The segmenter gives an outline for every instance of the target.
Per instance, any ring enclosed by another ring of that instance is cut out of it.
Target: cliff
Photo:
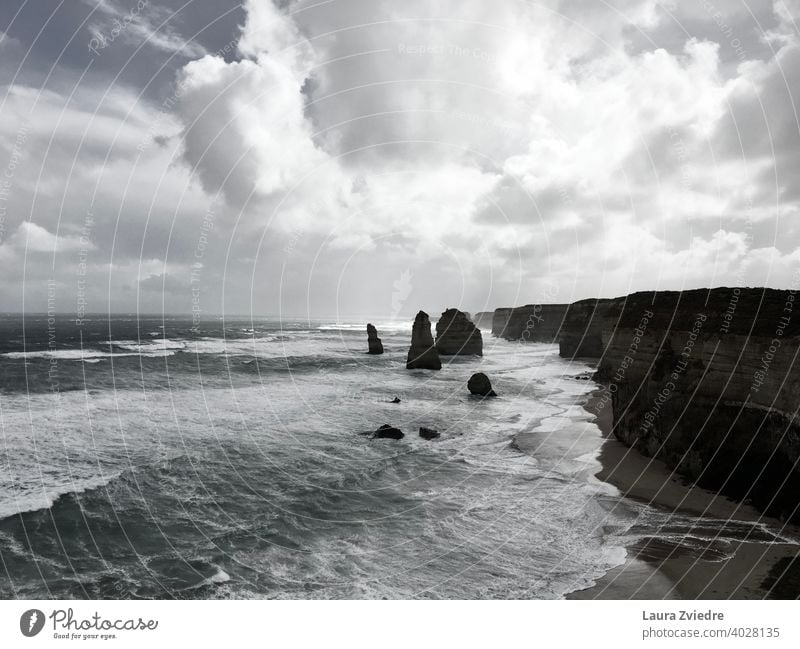
[[[747,500],[766,513],[800,523],[800,423],[798,417],[800,314],[795,314],[795,294],[790,291],[722,288],[681,292],[644,292],[609,301],[601,309],[585,307],[594,317],[591,325],[577,317],[569,322],[564,352],[572,351],[569,335],[590,331],[593,339],[599,327],[601,340],[597,378],[609,384],[600,406],[612,408],[614,433],[624,443],[661,460],[692,481],[738,500]]]
[[[474,324],[479,328],[484,329],[491,329],[493,325],[494,312],[477,312],[473,319]]]
[[[483,355],[482,338],[481,332],[469,319],[466,314],[456,309],[447,309],[441,316],[436,325],[436,348],[440,355]]]
[[[504,336],[509,318],[513,309],[509,308],[498,308],[493,312],[492,327],[492,332],[493,336],[500,337]]]
[[[557,340],[569,307],[565,304],[532,304],[520,307],[496,309],[494,314],[492,330],[493,335],[511,340],[521,340],[531,342],[546,342],[551,343]]]
[[[598,358],[596,379],[609,385],[597,407],[612,410],[614,434],[624,443],[661,460],[692,482],[739,500],[749,501],[766,513],[800,523],[800,424],[797,395],[800,391],[800,313],[795,313],[795,292],[768,289],[720,288],[673,292],[643,292],[609,300],[584,300],[568,305],[542,305],[496,310],[492,333],[511,339],[549,342],[558,339],[561,357]]]
[[[588,299],[569,304],[558,338],[560,355],[567,358],[588,357],[598,358],[602,356],[604,351],[603,330],[607,325],[608,309],[613,300],[605,299]]]

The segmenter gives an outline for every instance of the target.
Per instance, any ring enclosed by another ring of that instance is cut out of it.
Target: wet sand
[[[753,536],[743,532],[741,540],[726,545],[724,555],[710,543],[706,548],[654,538],[636,542],[629,546],[627,561],[609,572],[592,587],[569,595],[567,599],[732,599],[797,598],[800,594],[799,580],[800,566],[800,546],[794,543],[750,541]],[[589,400],[585,406],[595,417],[605,439],[599,457],[602,467],[595,477],[616,486],[624,496],[672,512],[680,512],[718,520],[748,523],[764,523],[790,539],[800,539],[800,529],[763,516],[749,505],[738,503],[707,490],[689,485],[662,463],[625,446],[613,437],[610,402],[602,406],[604,390],[600,388]]]

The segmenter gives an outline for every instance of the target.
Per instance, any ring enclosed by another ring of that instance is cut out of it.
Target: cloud
[[[104,19],[91,22],[88,28],[93,40],[90,46],[96,51],[101,51],[118,38],[134,46],[145,44],[158,50],[171,54],[176,53],[189,58],[201,57],[209,52],[199,43],[186,40],[176,32],[170,22],[174,23],[176,13],[149,0],[138,0],[129,6],[124,6],[111,0],[83,0],[97,11],[97,15],[103,15]]]
[[[680,47],[631,47],[632,34],[664,33],[673,17],[656,2],[630,0],[609,5],[564,3],[555,6],[490,6],[480,2],[441,3],[434,18],[427,3],[414,1],[390,8],[364,2],[291,13],[270,3],[249,4],[239,48],[244,60],[229,63],[207,57],[184,68],[184,81],[191,90],[182,112],[187,134],[187,157],[211,192],[222,189],[238,208],[256,197],[275,198],[254,208],[271,223],[299,223],[344,249],[377,251],[382,237],[405,242],[391,248],[400,265],[400,249],[431,255],[443,245],[465,252],[475,245],[513,266],[515,260],[548,257],[547,272],[574,278],[588,295],[599,289],[591,275],[602,274],[617,294],[633,280],[623,273],[650,266],[669,284],[688,279],[659,270],[694,265],[691,281],[717,277],[734,238],[749,249],[737,253],[745,266],[753,239],[735,228],[753,222],[759,240],[775,215],[769,173],[797,155],[797,126],[788,119],[794,100],[777,81],[778,74],[794,73],[794,43],[787,34],[774,58],[742,62],[733,75],[720,55],[732,39],[730,26],[705,8],[690,15],[703,37],[683,33]],[[735,123],[758,124],[758,103],[768,104],[779,147],[755,132],[745,133],[738,149],[731,144],[742,133]],[[786,24],[788,13],[766,3],[759,10],[773,16],[773,25]],[[694,227],[707,232],[706,222],[729,234],[688,235]],[[743,31],[744,13],[722,15]],[[580,251],[593,249],[617,254],[590,255]],[[793,187],[777,188],[789,199]],[[783,86],[800,87],[793,77]]]
[[[63,252],[77,251],[82,249],[91,250],[95,248],[91,241],[73,235],[62,235],[58,236],[41,226],[29,221],[23,221],[17,228],[7,241],[2,244],[18,252],[27,253],[39,252],[53,254]]]
[[[184,69],[180,80],[181,94],[178,111],[185,124],[184,141],[186,158],[197,171],[205,186],[211,192],[222,191],[234,204],[243,205],[254,195],[266,196],[285,190],[324,161],[324,155],[313,145],[309,126],[304,117],[301,87],[291,69],[268,57],[257,62],[246,60],[228,63],[217,57],[209,56],[188,64]]]
[[[797,114],[800,61],[796,30],[797,0],[754,0],[749,6],[640,0],[487,3],[482,0],[321,3],[247,1],[237,29],[208,35],[208,44],[239,39],[222,57],[195,48],[179,35],[177,17],[159,4],[128,26],[130,42],[151,38],[149,56],[183,54],[173,88],[115,86],[109,90],[91,70],[75,92],[67,84],[43,89],[17,84],[9,88],[0,129],[5,155],[21,122],[30,125],[10,197],[8,230],[13,232],[26,217],[50,235],[77,236],[89,211],[93,215],[91,272],[116,287],[116,302],[159,306],[159,293],[170,293],[169,304],[188,304],[187,278],[202,240],[203,299],[238,310],[331,312],[340,307],[365,312],[380,301],[389,313],[394,283],[410,269],[414,280],[404,309],[450,302],[453,293],[486,307],[540,299],[557,285],[559,300],[621,294],[637,288],[678,288],[716,283],[781,284],[798,255],[800,136]],[[9,243],[0,259],[13,283],[44,277],[52,270],[32,262],[23,278],[8,256],[18,252]],[[101,30],[129,7],[103,0]],[[56,262],[68,278],[77,259],[73,251]],[[372,285],[347,296],[340,287],[365,282]]]

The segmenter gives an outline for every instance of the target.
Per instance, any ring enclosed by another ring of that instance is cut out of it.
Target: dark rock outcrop
[[[373,439],[402,439],[404,436],[403,432],[399,429],[387,424],[384,424],[377,429],[373,434]]]
[[[471,355],[482,356],[482,336],[480,331],[468,318],[466,314],[456,309],[452,308],[444,311],[436,325],[436,348],[440,355]]]
[[[432,440],[438,438],[440,435],[438,431],[436,430],[424,427],[420,427],[419,432],[419,436],[427,440]]]
[[[368,353],[376,355],[383,354],[384,351],[381,339],[378,336],[377,329],[371,324],[367,324],[368,346]]]
[[[607,326],[608,308],[612,301],[607,299],[587,299],[569,305],[558,338],[560,356],[567,358],[600,358],[604,353],[603,330]]]
[[[477,312],[473,319],[474,324],[479,328],[484,329],[492,329],[493,325],[494,312]]]
[[[417,315],[413,324],[411,345],[408,353],[406,369],[424,369],[441,370],[441,361],[433,340],[429,316],[421,310]]]
[[[486,397],[493,397],[497,396],[493,389],[489,378],[483,373],[477,373],[472,375],[468,381],[467,387],[471,394]]]
[[[494,311],[492,322],[492,335],[498,337],[503,337],[505,333],[507,324],[512,312],[512,308],[499,308]]]
[[[676,292],[644,292],[613,300],[606,305],[601,336],[602,356],[596,377],[609,385],[598,406],[612,408],[614,433],[622,442],[662,461],[702,487],[713,489],[735,499],[748,501],[766,513],[800,524],[800,425],[797,396],[800,390],[800,301],[791,290],[721,288]]]
[[[527,342],[541,342],[552,343],[557,341],[569,308],[568,304],[531,304],[521,307],[497,309],[494,316],[492,330],[493,335],[510,340],[519,340]]]
[[[390,403],[395,404],[399,404],[401,403],[401,399],[398,397],[394,397],[390,402]]]

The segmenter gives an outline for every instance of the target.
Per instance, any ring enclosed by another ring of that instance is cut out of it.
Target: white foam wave
[[[194,590],[213,585],[223,584],[231,581],[231,576],[221,568],[215,564],[211,564],[217,571],[209,577],[190,587],[186,590]]]
[[[370,321],[375,326],[379,333],[383,332],[387,333],[392,332],[400,333],[405,332],[410,332],[413,327],[413,318],[406,321],[395,320],[387,321]],[[329,323],[323,324],[317,327],[317,331],[323,331],[364,332],[366,335],[366,325],[368,321],[366,320],[362,323]]]
[[[121,473],[115,473],[107,476],[88,478],[66,484],[51,486],[38,492],[24,492],[12,489],[0,491],[0,520],[27,512],[32,512],[52,507],[59,498],[70,493],[78,494],[95,488],[102,487],[118,477]]]
[[[72,349],[70,350],[55,350],[20,352],[9,352],[0,354],[0,356],[10,359],[22,359],[26,360],[37,359],[52,359],[73,361],[94,362],[111,357],[119,357],[140,356],[157,357],[173,355],[176,352],[169,350],[155,350],[148,352],[103,352],[95,350],[82,349]]]
[[[112,340],[107,343],[111,346],[128,351],[147,352],[165,350],[182,350],[186,348],[186,342],[181,340],[162,339],[157,341],[146,341],[126,340],[118,341]]]

